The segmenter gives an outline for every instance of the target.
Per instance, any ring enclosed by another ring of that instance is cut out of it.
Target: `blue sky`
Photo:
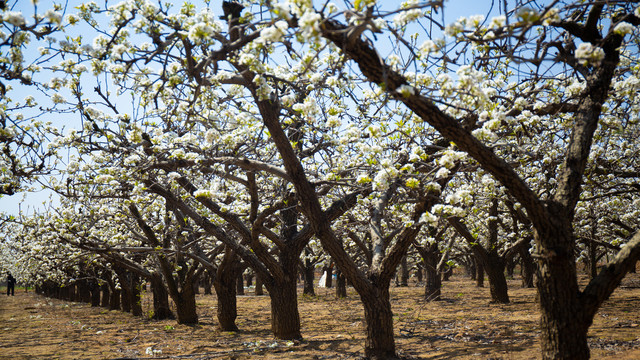
[[[56,197],[48,191],[40,191],[33,193],[19,193],[12,196],[3,196],[0,200],[0,212],[13,215],[17,215],[20,209],[24,212],[28,214],[44,208],[43,202],[48,204],[50,196]],[[493,7],[492,14],[497,15],[499,12],[500,1],[454,0],[448,0],[445,5],[445,24],[454,21],[460,17],[480,14],[485,15]],[[31,18],[34,12],[34,8],[30,1],[24,0],[18,0],[11,9],[13,11],[22,11],[26,18]],[[50,8],[51,1],[38,1],[38,12],[42,13]],[[68,4],[69,13],[74,12],[73,8],[86,1],[70,0]],[[220,9],[222,0],[211,1],[211,6],[215,9]],[[21,99],[21,94],[13,95],[14,99]],[[107,1],[108,4],[115,4],[120,1]],[[437,20],[441,21],[441,15],[437,15]],[[98,1],[99,5],[103,5],[103,1]],[[341,2],[336,2],[339,6]]]

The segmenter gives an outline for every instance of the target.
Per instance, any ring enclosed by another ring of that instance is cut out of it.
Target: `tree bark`
[[[102,291],[102,296],[100,306],[106,308],[110,307],[110,290],[109,285],[105,282],[100,286]]]
[[[333,287],[333,265],[331,265],[323,267],[323,269],[326,273],[326,282],[325,284],[326,288],[330,288]]]
[[[301,339],[300,324],[300,320],[297,301],[297,289],[295,277],[292,278],[290,273],[287,280],[292,280],[290,281],[277,282],[277,285],[268,289],[271,302],[271,321],[272,331],[275,338],[286,340]]]
[[[305,259],[304,274],[303,272],[304,278],[304,283],[303,294],[310,296],[315,296],[315,290],[314,286],[315,276],[315,265],[309,260]]]
[[[407,260],[407,255],[405,255],[402,259],[400,266],[400,286],[403,287],[408,287],[409,271]]]
[[[236,291],[238,295],[245,295],[244,284],[243,278],[242,274],[237,274],[236,277],[235,282],[236,280]]]
[[[222,275],[224,276],[216,276],[214,282],[214,286],[217,298],[217,317],[219,329],[222,331],[237,331],[238,329],[236,324],[237,312],[236,285],[235,277],[230,277]]]
[[[393,315],[389,299],[388,287],[385,289],[375,288],[374,292],[367,294],[361,294],[361,300],[364,306],[366,323],[365,357],[369,359],[395,359],[396,357],[393,330]]]
[[[489,280],[490,292],[492,300],[490,301],[493,303],[509,303],[508,289],[505,274],[505,270],[504,259],[495,252],[493,251],[488,253],[488,262],[484,266]]]
[[[99,307],[100,305],[100,295],[101,297],[100,287],[97,281],[95,280],[91,280],[90,282],[91,302],[91,306],[94,307]]]
[[[140,279],[137,275],[133,274],[129,274],[130,280],[130,290],[129,294],[130,296],[131,312],[133,316],[143,316],[142,304],[141,285]]]
[[[109,310],[121,310],[121,305],[120,301],[121,297],[121,292],[119,289],[111,288],[110,295],[109,306]]]
[[[255,285],[255,295],[258,296],[263,296],[264,294],[263,282],[261,276],[258,274],[256,274]]]
[[[533,288],[534,286],[535,263],[533,260],[530,253],[529,254],[530,245],[520,248],[519,252],[521,261],[522,287]]]
[[[162,275],[154,271],[151,278],[151,285],[153,296],[153,309],[154,307],[153,319],[158,320],[171,319],[175,319],[175,315],[173,313],[170,308],[169,301],[169,295],[165,285],[162,278]]]
[[[186,281],[183,287],[181,292],[178,294],[174,294],[172,298],[176,306],[177,323],[181,324],[198,324],[198,319],[195,295],[192,282]]]
[[[421,253],[423,260],[425,271],[425,300],[430,301],[437,301],[441,300],[441,290],[442,286],[441,275],[437,269],[439,258],[438,259],[439,252],[437,243],[426,246]]]
[[[239,259],[230,247],[226,246],[223,259],[217,269],[213,283],[217,298],[217,317],[220,331],[237,331],[238,328],[235,322],[237,317],[237,279],[242,277],[242,273],[244,268]]]
[[[483,264],[476,256],[475,258],[476,278],[476,287],[484,287],[484,283],[485,271]]]
[[[335,294],[338,299],[347,297],[346,283],[346,279],[343,273],[338,269],[337,268],[335,272],[336,274],[336,289]]]

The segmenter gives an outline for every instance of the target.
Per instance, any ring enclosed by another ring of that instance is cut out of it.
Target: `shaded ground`
[[[332,289],[318,289],[318,297],[299,297],[304,340],[300,342],[274,341],[269,330],[269,297],[243,296],[238,299],[238,325],[242,331],[234,333],[216,331],[215,296],[199,295],[197,302],[202,323],[196,326],[177,325],[175,321],[152,321],[133,317],[126,313],[45,298],[20,290],[15,297],[0,296],[0,359],[106,359],[129,358],[192,359],[360,359],[363,353],[363,310],[353,289],[349,289],[349,299],[335,300]],[[397,347],[402,355],[411,359],[539,359],[539,337],[538,316],[534,289],[520,289],[518,280],[509,281],[511,305],[488,305],[488,288],[475,288],[473,282],[462,276],[454,276],[452,281],[444,283],[443,301],[428,303],[421,300],[422,287],[392,288],[392,303],[395,316]],[[640,276],[631,274],[596,316],[589,335],[593,358],[640,359]],[[151,309],[150,299],[145,298],[143,307]]]

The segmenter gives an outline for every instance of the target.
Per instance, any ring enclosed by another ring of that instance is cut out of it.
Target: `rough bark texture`
[[[100,306],[101,295],[100,288],[100,287],[97,281],[93,280],[90,283],[91,301],[91,305],[92,307],[96,307]]]
[[[335,290],[336,298],[346,298],[347,296],[346,283],[346,279],[344,275],[340,270],[336,270],[336,288]]]
[[[237,312],[236,283],[233,277],[232,278],[221,276],[216,276],[216,280],[214,282],[214,286],[217,298],[217,311],[216,311],[219,329],[222,331],[237,331],[238,329],[236,324]]]
[[[217,315],[220,331],[237,331],[238,329],[235,322],[237,317],[237,301],[236,297],[237,291],[237,279],[242,277],[243,267],[236,255],[230,247],[226,247],[223,259],[217,269],[213,283],[217,298]]]
[[[300,320],[297,302],[297,288],[295,278],[291,281],[286,281],[278,284],[274,287],[269,289],[269,293],[271,301],[271,321],[272,331],[275,338],[286,340],[301,339],[300,324]]]
[[[172,294],[172,298],[176,306],[177,323],[181,324],[198,324],[198,319],[195,294],[193,290],[193,286],[191,283],[187,283],[183,287],[181,292],[177,294]]]
[[[109,310],[119,310],[121,309],[121,305],[120,301],[121,297],[119,289],[111,288],[110,291]]]
[[[169,303],[169,295],[167,290],[164,284],[161,274],[157,273],[153,273],[151,279],[151,287],[153,295],[153,306],[154,308],[153,319],[158,320],[171,319],[175,319],[175,315],[171,311]]]
[[[388,286],[387,289],[373,292],[372,294],[363,294],[361,297],[364,307],[366,322],[366,327],[365,356],[370,359],[391,359],[396,358],[393,330],[393,315],[389,300]]]
[[[437,270],[440,254],[437,242],[424,246],[415,246],[423,260],[425,272],[425,300],[430,301],[436,301],[441,300],[441,290],[442,286],[441,273]]]
[[[492,298],[491,302],[496,303],[509,303],[508,289],[505,274],[505,269],[504,260],[498,254],[491,252],[487,255],[488,261],[485,265],[485,270],[489,279],[490,290],[491,298]]]
[[[109,302],[110,304],[110,290],[109,286],[106,282],[104,283],[103,283],[101,287],[102,295],[100,306],[106,308],[110,307]]]

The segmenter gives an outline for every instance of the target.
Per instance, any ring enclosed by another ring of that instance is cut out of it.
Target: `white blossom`
[[[3,21],[7,22],[15,26],[21,26],[26,24],[25,19],[22,14],[23,13],[11,11],[7,11],[2,14]]]
[[[635,27],[631,24],[627,22],[620,22],[613,29],[614,33],[618,34],[623,36],[628,34],[632,34],[635,29]]]
[[[581,64],[585,65],[589,64],[590,65],[598,66],[604,58],[605,54],[603,49],[598,47],[594,46],[590,43],[585,42],[579,45],[575,52],[575,57]]]

